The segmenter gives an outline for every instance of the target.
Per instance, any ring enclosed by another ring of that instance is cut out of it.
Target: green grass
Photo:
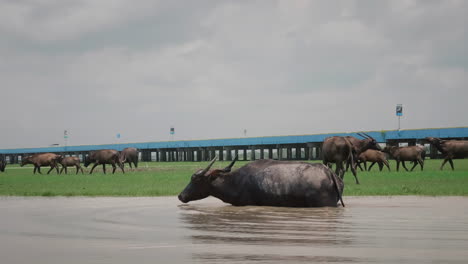
[[[138,170],[128,170],[124,175],[120,172],[113,174],[109,173],[110,169],[107,165],[107,175],[98,170],[94,174],[75,175],[75,169],[70,168],[67,175],[57,175],[54,171],[47,175],[47,168],[42,169],[43,174],[33,174],[31,165],[21,168],[14,165],[9,165],[4,173],[0,173],[0,195],[15,196],[164,196],[177,195],[186,186],[193,172],[206,166],[208,162],[159,162],[141,162]],[[355,185],[354,178],[350,172],[345,175],[345,196],[390,195],[415,195],[446,196],[451,195],[468,196],[468,159],[463,160],[454,160],[456,170],[452,172],[447,164],[444,171],[438,170],[442,160],[426,160],[423,173],[418,166],[414,172],[395,171],[395,163],[390,160],[391,172],[386,169],[379,173],[377,165],[369,172],[357,171],[361,185]],[[224,168],[229,162],[217,162],[213,167]],[[237,162],[234,168],[238,168],[248,162]]]
[[[456,195],[463,196],[468,196],[468,160],[455,160],[455,171],[452,171],[447,163],[443,171],[438,170],[442,160],[426,160],[424,171],[421,171],[419,165],[415,168],[413,172],[406,172],[400,165],[400,171],[396,173],[396,163],[390,160],[391,173],[386,167],[380,173],[376,164],[370,172],[364,172],[358,171],[358,177],[360,181],[360,185],[354,184],[354,178],[351,173],[347,173],[345,177],[345,190],[344,195],[352,195],[356,196],[371,195],[417,195],[440,196],[452,196]],[[411,169],[412,165],[407,167]]]

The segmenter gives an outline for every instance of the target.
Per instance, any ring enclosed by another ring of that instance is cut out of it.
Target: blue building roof
[[[176,148],[216,147],[225,146],[239,146],[262,145],[291,144],[314,142],[323,142],[324,139],[331,136],[348,136],[346,135],[356,136],[357,131],[352,133],[334,133],[306,135],[279,136],[259,137],[200,140],[165,141],[161,142],[127,143],[121,144],[91,145],[69,146],[33,148],[0,149],[0,154],[15,154],[28,153],[51,152],[76,152],[103,149],[112,149],[121,150],[127,147],[135,147],[139,149],[153,149]],[[388,140],[409,139],[421,139],[429,136],[443,138],[459,138],[468,137],[468,127],[455,127],[453,128],[442,128],[424,129],[380,131],[366,131],[366,133],[372,136],[379,142],[387,142]]]

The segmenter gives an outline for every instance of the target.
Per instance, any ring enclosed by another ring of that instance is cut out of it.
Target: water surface
[[[458,197],[345,197],[346,208],[286,208],[264,207],[234,207],[213,199],[206,199],[195,203],[181,204],[176,197],[141,198],[57,198],[3,197],[0,201],[0,249],[1,263],[176,263],[309,263],[313,262],[326,263],[468,263],[468,198]]]

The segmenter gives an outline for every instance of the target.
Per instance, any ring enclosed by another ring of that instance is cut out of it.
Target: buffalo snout
[[[184,203],[187,203],[189,201],[181,194],[179,194],[178,197],[179,200]]]

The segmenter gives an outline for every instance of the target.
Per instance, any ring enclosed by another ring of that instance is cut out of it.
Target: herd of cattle
[[[341,137],[332,137],[325,139],[323,146],[323,163],[328,165],[331,169],[331,163],[336,163],[336,174],[343,178],[345,170],[342,164],[346,162],[347,170],[349,166],[358,184],[359,184],[356,171],[357,166],[362,170],[361,163],[363,163],[366,170],[367,170],[366,162],[372,162],[369,171],[376,162],[379,166],[380,172],[385,164],[390,172],[389,164],[384,153],[386,153],[396,161],[396,170],[399,171],[400,163],[407,172],[408,170],[404,161],[414,162],[411,171],[419,164],[422,171],[424,167],[425,151],[424,146],[408,146],[404,147],[390,146],[386,146],[383,150],[379,145],[374,138],[364,133],[357,133],[364,139],[359,139],[351,136]],[[444,140],[433,137],[426,137],[424,141],[431,144],[443,155],[444,159],[439,169],[441,170],[448,161],[453,171],[454,167],[452,159],[468,157],[468,141],[464,140]]]
[[[413,162],[413,166],[411,171],[419,164],[422,171],[424,167],[425,151],[424,146],[410,146],[404,147],[386,146],[383,150],[379,145],[375,139],[365,133],[357,133],[362,139],[350,136],[343,137],[339,136],[330,137],[325,139],[322,146],[323,154],[323,163],[330,167],[332,163],[336,163],[336,168],[335,173],[342,178],[345,173],[350,167],[357,183],[359,183],[356,170],[358,167],[362,170],[369,170],[377,163],[381,172],[384,166],[386,166],[390,172],[390,167],[387,158],[387,154],[396,161],[396,170],[399,171],[400,163],[407,172],[408,170],[404,161]],[[105,167],[106,163],[113,167],[113,174],[118,166],[124,173],[124,163],[129,163],[130,167],[138,165],[138,149],[131,147],[120,151],[109,149],[91,151],[84,159],[84,166],[88,167],[91,163],[95,163],[90,172],[90,175],[98,165],[102,165],[104,173],[106,172]],[[67,157],[52,153],[39,153],[22,158],[21,166],[31,163],[34,167],[33,173],[37,171],[41,173],[40,168],[43,166],[50,166],[49,174],[53,169],[57,169],[57,173],[67,172],[67,167],[76,167],[76,174],[80,171],[83,173],[79,158],[71,156]],[[452,159],[468,157],[468,141],[460,140],[444,140],[432,137],[428,137],[424,140],[432,145],[445,157],[439,169],[442,169],[448,161],[453,171],[454,167]],[[6,166],[6,162],[0,159],[0,171],[4,171]],[[370,168],[367,168],[367,162],[371,162]],[[63,166],[59,172],[59,165]],[[360,165],[364,164],[364,169]]]
[[[231,170],[238,157],[236,156],[229,166],[223,169],[210,169],[218,157],[212,160],[208,167],[193,174],[189,183],[177,198],[184,203],[205,198],[211,195],[233,205],[287,206],[296,207],[337,206],[339,201],[344,206],[341,196],[344,188],[343,179],[346,170],[350,168],[358,185],[357,170],[358,166],[362,170],[361,163],[367,171],[367,162],[371,162],[369,170],[377,163],[381,172],[384,165],[390,170],[385,153],[395,159],[397,172],[401,162],[404,169],[408,171],[404,161],[413,162],[412,170],[419,164],[422,171],[424,167],[425,149],[421,146],[408,146],[404,147],[388,146],[382,149],[374,138],[365,133],[357,133],[362,139],[349,136],[342,137],[338,136],[330,137],[325,139],[322,146],[323,158],[323,164],[295,161],[257,160],[247,164],[234,171]],[[94,163],[89,174],[100,164],[105,174],[105,164],[111,164],[114,174],[118,166],[124,174],[124,162],[137,167],[138,161],[138,150],[134,148],[127,148],[121,151],[107,149],[103,150],[91,151],[84,159],[85,168]],[[67,172],[67,167],[76,167],[76,173],[83,172],[78,157],[67,157],[51,153],[43,153],[24,157],[20,165],[33,164],[34,168],[33,172],[40,171],[41,166],[50,166],[48,173],[54,169],[59,173]],[[444,155],[444,160],[441,165],[441,170],[448,161],[454,171],[453,159],[468,157],[468,141],[456,140],[442,140],[438,138],[428,137],[424,139]],[[6,163],[0,160],[0,171],[4,171]],[[332,163],[336,163],[336,170],[332,171]],[[59,172],[59,165],[63,166]]]
[[[126,148],[119,152],[120,151],[109,149],[99,150],[90,152],[89,155],[84,158],[84,166],[87,167],[92,163],[94,164],[90,172],[90,175],[98,165],[103,165],[103,172],[106,173],[105,165],[110,164],[113,168],[113,174],[118,166],[124,174],[124,164],[127,162],[132,169],[132,162],[136,168],[138,165],[138,150],[135,148],[129,147],[131,148]],[[32,164],[34,166],[33,173],[38,172],[42,174],[40,168],[44,166],[51,166],[47,174],[49,174],[54,168],[58,174],[63,172],[67,173],[67,167],[76,167],[76,175],[80,171],[84,173],[80,163],[80,158],[72,156],[67,157],[52,153],[39,153],[23,157],[21,163],[21,167],[28,164]],[[4,161],[0,161],[0,167],[1,171],[4,171],[6,164]],[[60,171],[59,170],[60,164],[62,167]]]
[[[328,137],[323,143],[323,164],[292,161],[258,160],[250,163],[232,172],[231,169],[236,159],[224,170],[209,170],[217,158],[212,160],[208,167],[193,174],[189,183],[177,198],[184,203],[213,196],[227,203],[234,205],[279,206],[300,207],[337,206],[339,201],[344,206],[342,195],[344,186],[343,181],[345,166],[351,170],[358,184],[356,169],[362,162],[367,169],[366,161],[372,162],[370,169],[377,162],[381,171],[384,164],[390,170],[385,153],[387,153],[397,161],[397,171],[401,163],[406,170],[405,160],[414,163],[412,170],[418,163],[423,171],[425,152],[423,146],[413,146],[403,147],[387,146],[382,150],[375,139],[364,133],[359,134],[362,139],[349,136],[345,137]],[[453,169],[452,158],[462,158],[468,156],[468,141],[443,140],[436,138],[426,138],[426,140],[436,147],[445,157],[440,170],[448,160]],[[336,163],[336,169],[334,173],[331,168],[332,163]]]
[[[366,169],[366,161],[372,162],[370,169],[375,163],[379,164],[381,171],[384,164],[390,169],[384,153],[387,153],[396,160],[398,171],[400,162],[407,171],[405,161],[409,161],[414,163],[412,170],[419,164],[423,171],[425,152],[423,146],[409,146],[405,147],[387,146],[382,150],[374,138],[364,133],[358,135],[364,139],[352,137],[332,137],[325,139],[322,147],[323,153],[323,164],[292,161],[258,160],[250,163],[232,172],[231,169],[236,159],[224,170],[209,170],[216,159],[212,160],[208,167],[195,173],[186,187],[178,196],[179,200],[184,203],[213,196],[227,203],[234,205],[278,206],[301,207],[337,206],[339,201],[344,206],[342,195],[344,186],[343,181],[345,166],[350,168],[358,184],[356,168],[363,162]],[[436,147],[445,157],[440,170],[448,160],[454,170],[452,159],[468,157],[468,141],[442,140],[435,138],[426,138],[426,140]],[[332,163],[336,163],[336,169],[334,173],[331,168]]]

